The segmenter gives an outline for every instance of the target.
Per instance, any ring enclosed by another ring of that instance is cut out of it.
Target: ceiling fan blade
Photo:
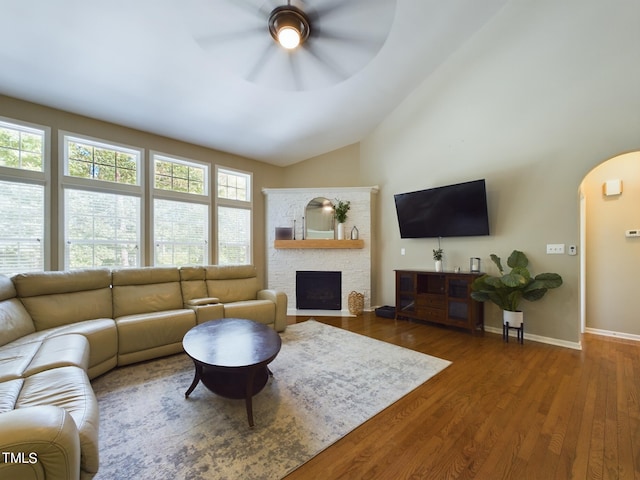
[[[331,59],[331,57],[323,53],[317,48],[315,48],[313,42],[306,42],[302,47],[305,51],[309,53],[315,60],[321,64],[339,80],[341,81],[347,79],[349,75],[341,66]]]
[[[299,91],[304,89],[302,78],[302,74],[299,63],[299,56],[290,54],[288,56],[288,61],[294,86],[294,89]]]
[[[277,52],[278,46],[269,38],[269,42],[263,50],[257,61],[250,70],[245,77],[248,81],[252,82],[256,82],[257,79],[261,72],[265,67],[267,63],[273,56]]]
[[[227,0],[227,3],[245,11],[255,16],[261,20],[267,20],[270,13],[272,9],[268,9],[267,5],[263,1],[239,0]]]
[[[203,48],[208,48],[223,43],[240,41],[250,36],[262,35],[269,31],[263,25],[250,28],[228,32],[218,32],[206,35],[196,38],[196,42]]]
[[[341,32],[336,30],[332,31],[323,29],[313,33],[313,38],[324,39],[329,39],[338,42],[344,43],[350,47],[357,47],[364,50],[373,51],[379,50],[386,40],[386,36],[382,35],[376,36],[353,33]]]
[[[356,8],[365,8],[365,6],[372,6],[372,4],[383,3],[387,3],[391,1],[395,2],[395,0],[353,0],[348,1],[344,0],[334,0],[330,1],[326,1],[319,5],[315,6],[307,12],[311,20],[313,21],[320,17],[326,17],[340,10],[346,10]]]

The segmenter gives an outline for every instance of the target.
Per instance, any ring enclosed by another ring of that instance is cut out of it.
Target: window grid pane
[[[206,167],[184,162],[172,161],[165,158],[159,159],[157,157],[154,163],[155,168],[154,179],[155,177],[154,185],[156,189],[201,195],[206,195],[207,190],[206,187]]]
[[[44,270],[44,225],[45,221],[44,198],[44,186],[5,181],[0,181],[0,227],[2,234],[0,241],[0,273],[8,275],[21,272]]]
[[[22,128],[16,125],[0,123],[0,166],[25,170],[36,171],[44,171],[44,132],[38,130],[26,128]]]
[[[118,266],[125,267],[140,266],[140,254],[138,245],[140,236],[140,199],[136,197],[106,193],[102,193],[68,189],[65,193],[65,233],[67,241],[65,247],[65,268],[69,269]]]
[[[250,175],[219,169],[218,172],[217,184],[218,188],[218,198],[242,201],[250,201]]]
[[[68,175],[75,177],[100,180],[115,183],[134,185],[139,185],[137,173],[139,160],[138,154],[122,150],[115,147],[111,148],[95,145],[89,142],[83,142],[67,139],[67,161]]]
[[[246,209],[220,206],[218,209],[218,263],[222,265],[243,264],[249,264],[251,261],[251,210]]]
[[[154,264],[160,266],[205,265],[209,262],[208,248],[209,240],[209,209],[207,205],[176,201],[156,199],[154,203],[154,243],[155,247]]]

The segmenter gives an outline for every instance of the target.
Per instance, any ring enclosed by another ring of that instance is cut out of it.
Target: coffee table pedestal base
[[[252,404],[252,397],[258,393],[263,389],[272,373],[267,366],[263,366],[251,368],[229,369],[221,369],[208,366],[204,366],[194,361],[196,371],[193,382],[185,394],[185,399],[189,396],[200,381],[212,392],[223,397],[233,399],[245,399],[248,420],[250,428],[254,426]]]

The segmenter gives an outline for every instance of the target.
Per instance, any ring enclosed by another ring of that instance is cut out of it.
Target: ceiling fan
[[[373,59],[385,43],[394,18],[396,0],[213,0],[212,8],[207,15],[199,15],[199,32],[195,37],[197,42],[216,62],[216,66],[230,69],[250,82],[283,90],[311,90],[337,84],[353,76]]]

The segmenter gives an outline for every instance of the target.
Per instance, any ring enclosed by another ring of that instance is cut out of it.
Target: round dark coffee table
[[[281,346],[280,336],[271,328],[260,323],[244,319],[227,318],[227,319],[208,321],[189,330],[183,339],[183,347],[188,356],[194,361],[195,375],[192,383],[184,395],[187,399],[200,381],[211,391],[226,398],[245,399],[248,420],[250,427],[254,426],[252,406],[252,397],[263,389],[271,373],[267,366],[279,353]]]

